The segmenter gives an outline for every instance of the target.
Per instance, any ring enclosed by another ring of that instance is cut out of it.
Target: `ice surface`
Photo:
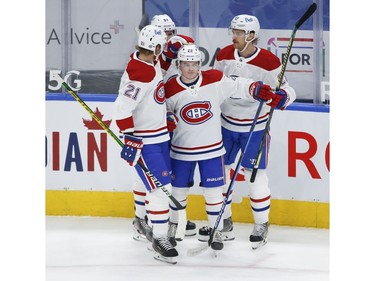
[[[224,248],[215,259],[211,249],[193,257],[187,256],[187,250],[202,245],[195,236],[186,238],[176,246],[179,253],[178,264],[173,265],[154,260],[152,253],[148,250],[145,243],[133,240],[131,223],[133,219],[125,218],[74,217],[63,217],[47,216],[46,221],[46,281],[84,281],[165,280],[194,280],[215,281],[219,280],[284,281],[329,281],[329,230],[325,229],[306,228],[271,225],[269,231],[268,244],[258,250],[252,250],[248,239],[253,227],[253,224],[234,223],[234,230],[236,234],[236,240],[225,243]],[[205,221],[195,221],[198,227],[204,226]]]

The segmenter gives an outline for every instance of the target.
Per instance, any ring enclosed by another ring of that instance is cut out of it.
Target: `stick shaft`
[[[285,55],[284,55],[280,73],[279,72],[277,85],[276,87],[276,91],[280,90],[283,79],[288,61],[291,49],[294,41],[295,35],[298,29],[315,11],[317,7],[316,3],[313,3],[307,10],[304,14],[296,23],[291,35],[287,48]],[[250,180],[253,183],[255,180],[259,165],[261,160],[263,149],[269,130],[274,111],[274,108],[271,108],[269,114],[269,115],[264,132],[258,151],[256,163],[255,163]]]
[[[212,232],[210,233],[210,237],[207,245],[211,245],[213,238],[215,232],[219,224],[225,209],[230,193],[233,188],[235,181],[236,178],[239,172],[244,153],[247,149],[250,143],[251,138],[253,133],[262,108],[264,103],[264,101],[260,102],[256,113],[254,117],[253,122],[250,129],[248,138],[244,149],[241,153],[236,165],[236,167],[234,173],[227,190],[226,193],[223,203],[216,220],[215,225]]]
[[[217,228],[219,224],[225,209],[229,196],[230,193],[233,188],[234,183],[240,168],[244,153],[242,151],[238,161],[235,169],[234,174],[228,187],[225,198],[224,199],[220,210],[215,223],[214,227],[210,233],[210,237],[209,238],[208,243],[196,248],[190,249],[187,251],[188,256],[194,256],[199,254],[207,250],[210,246],[213,240],[214,235]],[[263,106],[264,102],[260,102],[252,124],[244,151],[246,151],[247,148],[250,142],[251,137],[255,128],[256,123],[259,117],[261,110]]]

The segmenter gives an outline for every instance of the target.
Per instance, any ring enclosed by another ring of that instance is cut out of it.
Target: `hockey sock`
[[[217,217],[221,209],[223,201],[222,192],[222,186],[218,187],[214,187],[210,188],[203,187],[203,194],[205,199],[206,211],[208,218],[209,225],[212,229],[214,227],[217,219]],[[221,219],[219,224],[217,228],[218,230],[222,230],[223,226],[223,219]]]
[[[138,218],[144,219],[146,215],[146,211],[145,200],[147,192],[147,190],[142,181],[138,180],[134,183],[133,187],[134,203],[135,212],[135,216],[140,217]]]
[[[146,197],[147,211],[148,217],[153,227],[153,236],[158,238],[167,236],[169,219],[169,199],[161,189],[157,189],[147,193]],[[168,184],[164,187],[170,191],[171,191],[171,186],[172,185]]]
[[[250,185],[250,202],[254,218],[254,222],[257,224],[268,222],[269,218],[270,207],[271,201],[271,194],[270,190],[268,186],[268,178],[265,170],[258,170],[256,179],[254,183],[250,183],[250,178],[253,170],[249,170],[245,169],[245,176],[247,181]]]
[[[243,196],[240,191],[237,185],[237,187],[236,188],[236,184],[240,182],[245,182],[244,168],[242,167],[241,167],[238,172],[236,179],[236,183],[234,185],[233,190],[232,188],[233,193],[231,194],[232,198],[232,203],[241,203],[243,198]],[[233,176],[235,171],[235,168],[232,167],[232,171],[231,175]]]
[[[187,197],[189,192],[189,188],[188,187],[184,188],[176,187],[172,187],[172,195],[178,200],[182,207],[186,208],[187,201]],[[173,223],[178,223],[178,215],[179,213],[175,206],[173,202],[170,202],[170,213],[171,211],[170,220]]]
[[[225,171],[226,183],[223,187],[222,192],[223,197],[225,198],[226,194],[227,191],[231,181],[231,169],[232,169],[231,165],[225,165]],[[231,206],[232,200],[232,196],[233,188],[232,191],[231,191],[227,201],[226,204],[223,215],[223,219],[226,219],[232,216]]]

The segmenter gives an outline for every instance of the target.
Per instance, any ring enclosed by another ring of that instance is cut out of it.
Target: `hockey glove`
[[[268,105],[274,108],[284,110],[289,100],[289,96],[285,90],[281,89],[274,93],[273,97],[272,95],[272,100]]]
[[[258,81],[257,82],[253,82],[250,86],[249,91],[251,96],[255,99],[259,101],[263,101],[266,102],[270,101],[272,97],[274,94],[272,91],[271,87],[268,85],[262,83],[264,82]]]
[[[122,158],[128,162],[130,166],[134,166],[137,162],[141,154],[141,152],[143,145],[142,138],[133,136],[125,133],[124,138],[124,145],[121,152],[121,158]]]
[[[177,126],[178,120],[177,116],[172,112],[167,112],[167,124],[168,132],[170,132],[170,133],[174,131],[175,130]]]
[[[182,35],[177,35],[170,38],[165,46],[165,51],[164,49],[163,53],[167,58],[172,60],[173,59],[177,58],[177,54],[180,48],[184,45],[188,44],[192,44],[195,42],[194,41],[191,37]]]

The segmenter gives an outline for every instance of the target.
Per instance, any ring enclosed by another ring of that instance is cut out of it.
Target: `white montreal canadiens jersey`
[[[151,144],[164,142],[170,139],[166,123],[166,110],[164,84],[159,61],[154,64],[142,61],[137,58],[137,51],[130,56],[130,60],[125,71],[122,76],[119,90],[119,94],[114,104],[114,120],[124,120],[132,117],[134,124],[134,136],[142,137],[144,144]]]
[[[235,79],[226,77],[221,71],[215,70],[209,70],[207,71],[202,71],[195,85],[190,87],[182,83],[179,76],[172,78],[166,83],[165,87],[168,111],[174,112],[178,119],[177,126],[173,133],[171,144],[171,158],[180,160],[193,161],[211,159],[226,154],[223,145],[221,130],[220,106],[224,100],[231,96],[244,99],[254,100],[249,93],[249,87],[253,80],[241,78]]]
[[[215,63],[214,68],[223,71],[226,76],[235,76],[249,78],[255,81],[260,81],[271,86],[275,90],[278,80],[278,75],[281,70],[281,66],[279,58],[269,51],[264,49],[258,48],[254,54],[247,58],[240,57],[237,50],[231,44],[221,50],[218,54]],[[259,101],[243,100],[235,98],[229,98],[221,105],[222,113],[222,126],[230,130],[238,132],[249,132],[250,128],[259,105]],[[255,131],[264,129],[268,119],[270,107],[264,104],[256,125]],[[281,87],[289,94],[290,99],[287,105],[293,102],[296,97],[294,89],[289,86],[287,81],[284,77]]]

